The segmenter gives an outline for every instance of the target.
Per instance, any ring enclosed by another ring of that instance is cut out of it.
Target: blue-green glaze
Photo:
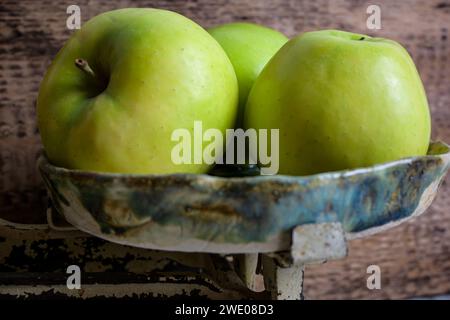
[[[39,168],[49,190],[56,209],[65,215],[90,214],[101,228],[101,232],[124,238],[135,229],[143,227],[160,232],[166,227],[176,227],[182,231],[183,236],[220,243],[238,243],[267,241],[270,237],[287,231],[300,224],[324,222],[341,222],[346,232],[358,232],[409,217],[417,210],[422,199],[421,207],[430,203],[423,198],[434,196],[435,189],[428,195],[424,193],[427,188],[441,181],[449,167],[450,159],[449,147],[442,143],[431,143],[428,156],[411,158],[361,169],[326,173],[303,177],[289,176],[268,176],[233,178],[224,178],[205,175],[180,174],[168,175],[127,175],[84,172],[54,167],[42,156],[39,162]],[[80,209],[73,201],[78,201],[87,212],[71,212]]]

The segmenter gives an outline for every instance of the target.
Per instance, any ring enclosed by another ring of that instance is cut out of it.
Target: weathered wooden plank
[[[417,64],[428,94],[433,120],[433,138],[450,142],[450,46],[449,42],[450,16],[450,0],[433,0],[377,1],[382,11],[382,30],[368,32],[365,23],[367,17],[366,10],[371,1],[357,0],[317,1],[297,0],[271,0],[249,1],[206,0],[106,1],[81,0],[76,2],[81,8],[83,22],[100,12],[121,7],[158,7],[174,10],[188,16],[206,27],[236,20],[262,23],[280,29],[290,36],[302,31],[327,28],[337,28],[396,39],[407,47]],[[34,164],[40,145],[35,118],[35,102],[40,81],[45,70],[58,49],[72,32],[66,29],[66,8],[69,3],[49,1],[17,0],[3,0],[0,4],[0,213],[14,219],[27,216],[39,221],[44,213],[43,189]],[[450,217],[448,213],[450,206],[450,178],[446,178],[439,195],[429,212],[413,222],[367,239],[355,240],[350,245],[349,257],[346,261],[329,263],[322,266],[308,267],[306,271],[305,288],[309,298],[360,298],[403,297],[450,292]],[[382,271],[382,290],[374,292],[365,288],[366,270],[367,264],[379,264]]]

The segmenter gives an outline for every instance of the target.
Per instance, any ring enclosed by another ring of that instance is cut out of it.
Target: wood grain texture
[[[156,7],[174,10],[191,18],[206,27],[230,21],[250,21],[274,27],[291,36],[304,31],[328,28],[336,28],[396,39],[408,49],[417,65],[428,94],[433,120],[433,138],[450,142],[450,47],[449,40],[450,18],[450,0],[417,1],[413,0],[392,1],[380,0],[375,2],[381,6],[382,30],[368,31],[366,27],[366,8],[373,1],[275,0],[243,1],[207,0],[105,1],[79,0],[75,2],[81,7],[82,22],[101,12],[122,7]],[[0,5],[0,211],[2,216],[20,220],[40,221],[43,217],[45,204],[43,186],[35,168],[36,155],[41,147],[35,119],[35,103],[40,80],[52,58],[72,32],[66,28],[66,8],[75,1],[1,0]],[[447,176],[436,200],[428,212],[416,220],[382,234],[351,242],[348,260],[307,267],[305,281],[305,292],[308,298],[398,298],[445,293],[450,291],[450,180]],[[380,265],[382,273],[382,290],[370,291],[366,288],[366,267],[371,264]]]

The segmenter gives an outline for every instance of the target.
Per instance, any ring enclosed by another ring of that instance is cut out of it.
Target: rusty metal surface
[[[291,251],[267,254],[225,255],[201,253],[167,252],[130,247],[113,243],[79,232],[56,232],[50,228],[38,230],[17,229],[6,226],[0,226],[0,299],[128,299],[132,298],[147,299],[187,298],[192,299],[303,299],[303,290],[304,264],[338,257],[341,248],[344,232],[338,223],[330,224],[314,224],[297,227],[293,232],[293,243]],[[82,288],[78,290],[71,290],[65,285],[68,277],[66,270],[69,265],[77,265],[82,271]],[[302,250],[302,255],[298,256],[298,250]]]
[[[134,298],[147,299],[186,298],[195,299],[199,298],[218,299],[268,298],[268,292],[254,293],[245,286],[225,257],[218,255],[199,253],[165,252],[129,247],[112,243],[78,232],[55,232],[51,230],[21,230],[3,226],[0,230],[0,299],[95,299]],[[82,272],[81,281],[83,287],[79,290],[69,290],[66,285],[68,275],[65,271],[69,265],[78,265]]]

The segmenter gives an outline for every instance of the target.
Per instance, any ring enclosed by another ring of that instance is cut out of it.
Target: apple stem
[[[75,60],[75,64],[79,69],[93,77],[93,78],[97,80],[97,78],[94,72],[86,60],[78,58],[78,59]]]

